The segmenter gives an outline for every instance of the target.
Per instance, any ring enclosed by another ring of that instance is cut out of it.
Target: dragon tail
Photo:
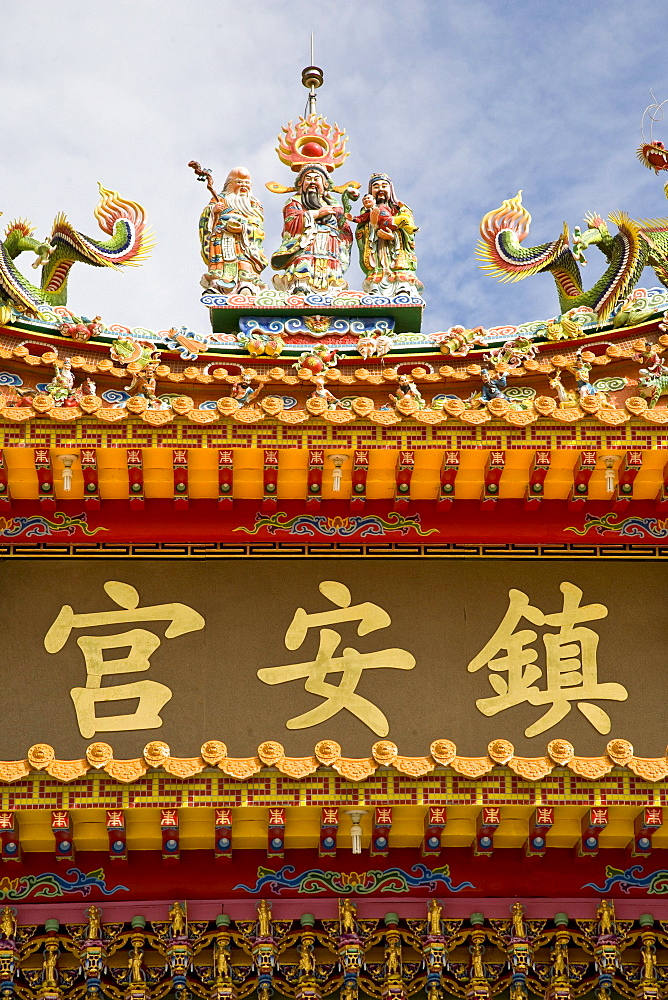
[[[476,255],[483,262],[480,267],[505,282],[517,281],[548,269],[557,262],[568,249],[568,234],[566,230],[554,241],[532,248],[525,248],[520,245],[529,233],[531,216],[522,205],[521,190],[515,197],[504,201],[500,208],[486,214],[480,224],[481,239],[478,244]]]
[[[643,224],[633,221],[624,211],[609,214],[609,219],[617,226],[619,231],[612,240],[610,262],[607,269],[597,283],[583,297],[586,301],[569,303],[568,308],[582,304],[590,306],[597,314],[600,322],[605,322],[617,304],[625,298],[639,278],[647,262],[648,254],[648,244],[643,235]]]
[[[62,212],[55,219],[50,239],[53,251],[42,272],[42,295],[53,304],[63,304],[66,300],[66,286],[70,268],[77,261],[100,267],[140,266],[154,247],[154,239],[145,222],[144,210],[138,203],[121,198],[117,192],[108,190],[99,185],[101,199],[94,212],[101,230],[111,236],[107,242],[100,242],[74,230]]]

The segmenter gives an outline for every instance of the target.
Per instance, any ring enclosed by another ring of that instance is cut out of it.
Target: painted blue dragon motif
[[[77,894],[88,897],[94,888],[106,896],[122,891],[129,891],[128,887],[121,885],[107,888],[104,869],[99,869],[86,873],[75,867],[67,870],[66,874],[69,878],[54,872],[43,873],[39,875],[23,875],[13,879],[6,877],[0,878],[0,900],[20,901],[32,896],[39,898],[52,898]]]
[[[475,887],[470,881],[453,885],[448,864],[431,870],[423,864],[416,864],[411,869],[412,874],[400,868],[392,868],[385,870],[370,870],[360,873],[353,872],[349,873],[311,869],[294,876],[295,867],[287,864],[277,871],[262,867],[258,868],[258,877],[254,887],[239,883],[233,889],[256,894],[266,887],[278,895],[284,889],[295,890],[305,894],[332,892],[343,895],[366,895],[376,892],[404,893],[417,886],[433,892],[440,886],[453,893]]]
[[[606,878],[604,884],[600,886],[593,882],[584,884],[583,888],[588,887],[595,889],[598,893],[608,893],[613,887],[617,887],[627,894],[634,889],[645,889],[648,895],[668,895],[668,870],[662,869],[643,874],[644,869],[642,865],[634,865],[624,871],[607,865],[605,870]]]
[[[313,537],[317,534],[328,536],[350,537],[359,533],[359,537],[380,536],[395,532],[405,535],[412,531],[421,536],[431,535],[438,532],[438,528],[422,529],[419,514],[404,516],[392,511],[384,518],[374,515],[357,515],[328,517],[324,515],[300,515],[290,518],[283,512],[278,512],[270,516],[265,516],[260,513],[256,514],[254,527],[239,526],[233,530],[255,535],[264,528],[272,535],[279,531],[285,531],[294,536],[309,536]]]
[[[668,537],[668,521],[659,519],[655,517],[628,517],[618,522],[618,515],[614,513],[609,513],[599,517],[590,514],[585,515],[584,527],[580,529],[574,526],[568,526],[564,530],[583,536],[593,529],[598,534],[609,532],[617,533],[621,536],[640,539],[648,535],[653,538],[662,539]]]

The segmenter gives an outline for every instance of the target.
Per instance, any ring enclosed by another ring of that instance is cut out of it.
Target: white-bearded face
[[[229,190],[223,193],[225,200],[233,211],[248,218],[255,217],[259,217],[259,212],[257,206],[253,204],[252,195],[250,191],[244,194],[233,192]]]

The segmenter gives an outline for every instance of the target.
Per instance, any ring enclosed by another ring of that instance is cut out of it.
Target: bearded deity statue
[[[363,212],[352,220],[357,224],[355,236],[358,247],[361,267],[365,275],[363,288],[367,293],[392,297],[399,294],[421,295],[424,287],[416,275],[417,262],[414,235],[418,230],[410,209],[396,198],[392,181],[386,174],[374,174],[370,179],[367,192],[362,201]]]
[[[271,266],[281,273],[274,276],[273,283],[278,290],[293,294],[325,293],[347,289],[347,284],[343,276],[349,265],[352,236],[344,208],[335,200],[332,183],[326,169],[319,165],[310,165],[302,168],[296,176],[293,196],[286,202],[283,211],[284,224],[281,245],[271,258]]]
[[[212,195],[211,201],[201,215],[199,227],[202,256],[208,269],[200,281],[205,289],[225,294],[254,294],[268,286],[259,279],[268,262],[263,252],[264,220],[262,205],[252,194],[251,175],[245,167],[237,167],[230,171],[220,194],[216,193],[209,171],[204,170],[192,161],[191,165],[200,179],[205,180]]]

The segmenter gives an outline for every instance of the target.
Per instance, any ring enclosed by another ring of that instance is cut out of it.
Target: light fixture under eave
[[[341,487],[342,473],[341,469],[348,456],[340,454],[336,454],[334,455],[329,455],[328,459],[332,462],[334,466],[332,479],[334,492],[340,492]]]
[[[611,455],[606,455],[602,458],[605,468],[605,487],[607,493],[611,494],[615,491],[616,480],[614,468],[616,457]]]
[[[72,477],[72,467],[77,458],[77,456],[73,454],[67,454],[63,455],[59,455],[58,460],[63,464],[63,472],[62,476],[63,480],[63,489],[65,493],[71,491]]]
[[[366,815],[366,810],[346,810],[346,814],[350,816],[351,822],[351,826],[352,854],[361,854],[362,850],[362,834],[361,819],[363,815]]]

